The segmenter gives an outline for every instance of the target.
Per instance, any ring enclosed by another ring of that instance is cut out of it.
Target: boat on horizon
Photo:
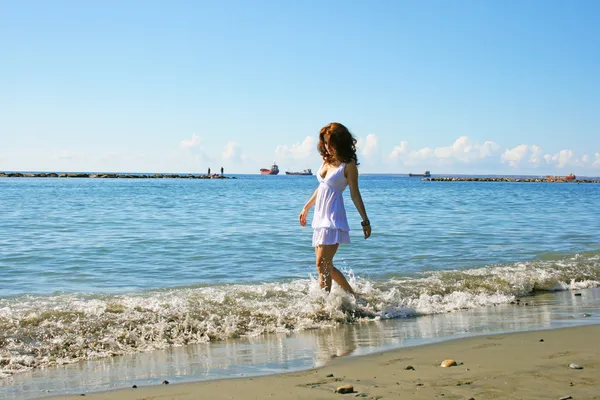
[[[294,172],[286,171],[286,175],[313,175],[311,169],[305,169],[302,171],[298,172]]]
[[[409,177],[430,177],[431,175],[430,171],[428,170],[425,171],[425,172],[421,174],[409,173]]]
[[[567,174],[569,175],[563,176],[555,176],[547,175],[546,178],[549,181],[557,182],[566,181],[571,181],[576,179],[576,176],[572,173]]]
[[[260,170],[261,174],[264,175],[276,175],[279,173],[279,169],[277,164],[275,163],[274,162],[270,169],[262,168]]]

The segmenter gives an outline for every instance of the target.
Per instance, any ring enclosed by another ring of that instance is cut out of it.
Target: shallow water
[[[126,293],[151,289],[202,284],[274,282],[305,278],[314,270],[310,228],[300,228],[297,219],[300,209],[317,185],[315,177],[291,176],[242,176],[234,180],[202,180],[168,179],[158,180],[17,178],[0,180],[0,224],[0,265],[5,273],[0,276],[0,297],[27,295],[48,295],[58,292],[81,293]],[[400,276],[423,271],[449,270],[529,260],[548,255],[553,256],[600,249],[600,217],[595,210],[600,201],[600,185],[588,184],[428,182],[391,175],[367,175],[360,178],[361,189],[373,227],[373,238],[367,241],[361,239],[359,217],[345,191],[353,244],[339,250],[339,260],[359,275],[373,277]]]

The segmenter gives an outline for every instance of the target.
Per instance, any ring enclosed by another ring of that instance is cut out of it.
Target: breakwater
[[[551,183],[600,183],[600,179],[558,179],[555,177],[547,178],[531,177],[527,178],[507,177],[428,177],[421,180],[426,181],[456,182],[523,182],[525,183],[529,182],[542,183],[546,182]]]
[[[236,179],[235,177],[231,177],[218,174],[206,175],[208,174],[137,174],[115,173],[57,173],[53,172],[47,173],[31,173],[9,172],[0,172],[0,178],[93,178],[116,179]]]

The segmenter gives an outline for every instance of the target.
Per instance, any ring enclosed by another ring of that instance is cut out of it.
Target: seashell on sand
[[[442,367],[448,367],[457,366],[457,362],[455,360],[449,359],[448,360],[444,360],[440,365]]]
[[[577,364],[573,363],[572,362],[569,366],[569,368],[574,369],[583,369],[583,367]]]

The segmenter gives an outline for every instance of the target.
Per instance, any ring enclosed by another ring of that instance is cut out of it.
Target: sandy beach
[[[425,399],[441,398],[450,399],[600,399],[600,325],[586,326],[553,330],[483,336],[448,341],[435,344],[395,350],[366,356],[338,358],[323,368],[279,375],[131,388],[108,392],[86,394],[86,398],[123,400],[144,399],[264,399],[330,399],[355,397],[371,399],[400,398]],[[345,394],[336,393],[336,388],[351,384],[354,392]],[[446,368],[440,366],[443,360],[454,359],[459,365]],[[62,399],[81,397],[79,394],[51,398]],[[570,364],[578,364],[582,369],[570,369]]]

